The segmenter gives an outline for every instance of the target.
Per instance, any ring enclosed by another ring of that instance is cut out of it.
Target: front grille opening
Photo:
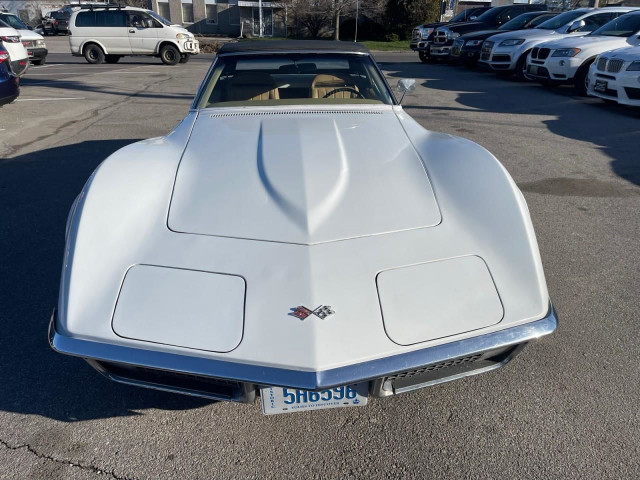
[[[99,368],[103,370],[106,375],[117,381],[123,381],[151,387],[157,386],[182,393],[190,393],[223,400],[237,400],[244,396],[243,383],[235,381],[156,369],[144,367],[101,361],[95,361]]]
[[[425,384],[435,383],[446,378],[479,370],[485,370],[491,367],[497,367],[507,362],[522,346],[516,345],[500,349],[471,355],[448,360],[443,362],[409,370],[385,377],[381,383],[382,389],[388,392],[392,391],[395,393],[411,390],[418,386]]]
[[[625,88],[625,92],[628,98],[634,100],[640,100],[640,88],[626,87]],[[617,96],[617,91],[614,91],[616,94],[611,96]]]

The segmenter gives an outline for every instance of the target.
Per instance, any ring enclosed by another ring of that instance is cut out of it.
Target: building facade
[[[260,36],[260,6],[258,1],[236,0],[151,0],[152,9],[173,23],[182,25],[194,33],[199,34],[237,37],[244,36],[249,37]],[[287,12],[286,8],[275,2],[266,2],[262,3],[262,35],[266,37],[283,37],[287,36],[286,25]]]

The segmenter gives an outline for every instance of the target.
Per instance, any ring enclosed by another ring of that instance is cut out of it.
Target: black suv
[[[430,56],[441,59],[448,59],[454,40],[459,36],[473,32],[483,30],[495,29],[514,18],[526,12],[541,11],[546,10],[546,5],[542,4],[519,4],[496,7],[492,8],[480,16],[473,22],[469,22],[445,25],[437,28],[433,34],[433,42],[430,49]]]
[[[479,59],[483,41],[492,36],[509,31],[524,30],[534,28],[549,19],[557,15],[559,12],[539,11],[537,12],[530,12],[519,15],[501,26],[497,29],[475,31],[456,38],[450,51],[450,59],[454,61],[459,61],[466,66],[471,67],[475,66]]]
[[[68,34],[69,21],[71,14],[71,10],[61,10],[52,12],[50,14],[43,18],[43,29],[44,35],[57,35],[60,33]]]
[[[411,49],[418,52],[421,61],[427,62],[429,58],[429,47],[433,37],[433,33],[437,27],[449,24],[472,21],[493,7],[478,7],[476,8],[470,8],[463,11],[453,18],[448,22],[439,22],[421,25],[418,26],[413,29],[410,44]]]

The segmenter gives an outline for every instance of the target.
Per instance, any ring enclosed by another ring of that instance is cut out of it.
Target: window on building
[[[215,4],[206,4],[206,20],[208,24],[217,24],[218,22],[218,16],[217,5]]]
[[[170,14],[170,9],[169,2],[158,2],[158,12],[160,16],[166,18],[166,19],[170,19],[171,15]]]
[[[182,18],[183,23],[193,23],[194,21],[193,8],[193,4],[191,3],[182,3],[182,14],[183,20]]]

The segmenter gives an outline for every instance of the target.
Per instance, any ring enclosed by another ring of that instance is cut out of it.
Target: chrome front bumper
[[[485,372],[503,366],[515,356],[525,344],[555,331],[558,322],[555,311],[551,304],[548,313],[543,319],[499,331],[402,354],[347,366],[321,371],[304,371],[237,363],[128,347],[74,338],[62,335],[56,331],[56,311],[54,310],[49,327],[49,341],[52,349],[60,353],[84,358],[96,369],[113,380],[134,385],[228,401],[252,402],[259,386],[277,386],[317,391],[344,385],[369,382],[371,394],[378,397],[396,394]],[[180,377],[185,381],[168,383],[162,381],[162,375],[173,378]],[[215,385],[211,389],[196,387],[207,382]],[[225,394],[216,393],[219,386]]]

